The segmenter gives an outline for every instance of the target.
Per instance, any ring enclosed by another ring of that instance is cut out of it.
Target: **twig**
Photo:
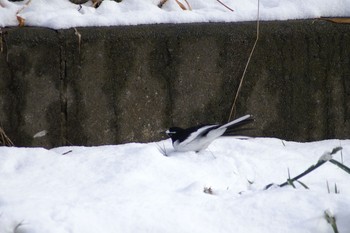
[[[341,151],[341,163],[343,164],[344,163],[343,156],[343,151]],[[342,141],[339,141],[340,147],[342,147],[341,142]]]
[[[28,0],[23,7],[16,12],[16,16],[20,27],[23,27],[25,24],[25,19],[20,16],[19,14],[27,7],[28,7],[28,6],[31,2],[31,0]]]
[[[286,145],[284,141],[285,140],[281,140],[282,143],[285,148]]]
[[[323,154],[315,165],[313,165],[303,172],[293,178],[288,178],[287,181],[277,186],[281,187],[285,187],[284,186],[293,184],[294,181],[298,181],[298,180],[321,166],[327,162],[333,160],[332,157],[332,155],[336,153],[343,148],[340,147],[337,147],[333,149],[332,152],[327,152]],[[266,186],[265,185],[265,189],[271,188],[270,187],[274,184],[270,184]]]
[[[166,0],[161,0],[158,5],[159,8],[163,8],[161,7],[168,1]]]
[[[258,4],[257,21],[256,38],[255,42],[251,51],[247,62],[243,73],[237,90],[235,97],[233,102],[228,120],[228,122],[230,121],[233,114],[234,109],[236,105],[236,102],[238,98],[243,82],[246,72],[250,62],[252,56],[254,52],[256,46],[259,39],[259,35],[260,19],[260,0],[258,0]]]
[[[75,33],[75,34],[78,38],[78,46],[79,44],[78,50],[80,54],[81,44],[81,35],[78,30],[74,27]]]
[[[4,146],[12,146],[10,147],[14,146],[14,144],[6,134],[4,130],[0,127],[0,131],[1,141],[2,142]]]
[[[102,0],[92,0],[93,5],[92,3],[92,5],[94,8],[98,8],[102,2]]]
[[[163,147],[161,147],[157,142],[156,144],[158,149],[160,153],[164,155],[164,156],[168,156],[168,152],[167,152],[164,144],[163,142]]]
[[[350,168],[339,162],[333,159],[332,159],[328,161],[342,169],[343,170],[350,174]]]
[[[72,150],[69,150],[63,153],[62,154],[62,155],[66,155],[72,152]]]
[[[299,179],[313,171],[328,161],[326,160],[320,160],[314,165],[313,165],[307,169],[307,170],[293,178],[289,179],[287,179],[287,181],[277,186],[282,187],[289,185],[295,181]],[[270,187],[275,184],[270,184],[266,186],[265,185],[265,190],[270,188]]]
[[[309,187],[305,184],[302,182],[298,180],[296,181],[306,189],[309,189]]]
[[[28,0],[21,9],[18,10],[16,14],[18,14],[22,11],[30,4],[32,0]]]
[[[330,189],[329,185],[328,180],[326,181],[327,189],[327,190],[330,195]]]
[[[189,10],[190,10],[191,12],[192,8],[188,2],[187,0],[183,0],[185,1],[187,5]]]
[[[222,2],[223,1],[217,0],[217,2],[218,2],[225,7],[231,11],[234,12],[234,10]]]
[[[307,170],[295,177],[289,180],[291,181],[292,181],[292,182],[297,180],[303,177],[316,169],[321,166],[328,161],[325,160],[321,160],[319,161],[314,165],[313,165],[307,169]],[[288,180],[287,182],[285,182],[279,185],[281,187],[285,186],[289,184]]]
[[[339,194],[340,192],[340,190],[338,188],[336,182],[335,185],[335,194]]]
[[[343,17],[345,18],[339,17],[335,17],[333,18],[320,18],[320,20],[323,20],[328,21],[334,23],[346,24],[350,24],[350,18],[348,17]]]
[[[180,2],[177,0],[175,0],[176,2],[182,10],[187,10],[185,6]]]

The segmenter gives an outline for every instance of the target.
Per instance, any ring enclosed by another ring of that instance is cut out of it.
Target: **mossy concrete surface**
[[[223,123],[228,121],[233,100],[245,66],[256,37],[256,22],[251,22],[229,23],[125,26],[55,30],[44,28],[2,28],[1,33],[0,72],[0,125],[17,146],[42,146],[47,148],[64,145],[98,145],[131,142],[145,142],[159,140],[166,137],[161,132],[173,125],[185,127],[203,123]],[[277,137],[285,140],[306,141],[334,138],[350,138],[350,25],[307,20],[303,21],[261,22],[259,40],[247,71],[234,113],[236,117],[249,113],[255,116],[254,130],[248,133],[252,136]]]

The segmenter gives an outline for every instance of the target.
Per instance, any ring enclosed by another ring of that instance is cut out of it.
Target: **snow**
[[[207,150],[200,152],[175,152],[169,140],[144,144],[134,143],[94,147],[62,147],[49,150],[41,148],[0,147],[0,233],[113,233],[117,232],[130,233],[141,232],[166,233],[210,233],[214,232],[257,233],[266,232],[275,233],[334,232],[325,217],[325,213],[334,215],[339,232],[347,232],[350,228],[350,175],[329,161],[300,180],[310,188],[306,189],[296,181],[293,186],[280,187],[275,185],[265,191],[266,184],[283,184],[288,178],[288,170],[292,178],[318,162],[334,159],[350,167],[350,140],[330,140],[306,143],[291,142],[273,138],[253,138],[242,140],[231,138],[220,138],[212,143]],[[98,8],[94,8],[91,1],[81,5],[74,4],[66,0],[37,0],[14,2],[0,0],[0,27],[19,25],[18,18],[22,18],[25,26],[37,26],[58,29],[82,26],[103,26],[172,23],[253,21],[257,19],[258,0],[221,0],[235,12],[229,10],[215,0],[187,0],[193,10],[182,10],[175,0],[169,0],[159,9],[157,0],[124,0],[120,3],[104,0]],[[260,20],[282,20],[350,16],[350,0],[260,0]],[[340,145],[343,150],[331,155],[332,150]],[[35,137],[45,136],[46,132],[41,131]],[[340,192],[336,193],[335,185]]]
[[[330,152],[335,148],[341,146],[342,150],[332,155],[334,160],[343,161],[345,165],[350,166],[350,140],[332,140],[304,143],[300,143],[271,138],[252,138],[243,140],[227,137],[215,140],[206,150],[199,153],[191,152],[175,152],[169,140],[144,144],[138,143],[92,147],[62,147],[50,149],[32,148],[0,147],[0,232],[35,233],[110,233],[121,232],[125,233],[146,232],[158,233],[169,232],[211,233],[216,232],[257,233],[265,232],[278,233],[301,233],[318,232],[333,233],[332,227],[325,218],[325,212],[334,214],[339,232],[347,232],[350,228],[350,174],[329,162],[299,180],[309,187],[308,190],[295,181],[295,189],[291,186],[280,187],[276,185],[266,190],[265,186],[271,183],[280,184],[287,180],[289,171],[291,177],[296,176],[318,162],[321,156]],[[340,193],[335,193],[335,184]],[[161,151],[166,151],[166,157]]]
[[[215,22],[224,22],[253,21],[257,20],[258,0],[220,0],[224,5],[220,4],[217,0],[187,0],[192,10],[183,10],[179,6],[175,0],[167,0],[161,8],[158,7],[160,0],[124,0],[119,3],[111,0],[104,0],[98,8],[94,8],[91,0],[81,5],[71,3],[69,0],[25,0],[17,2],[11,2],[7,0],[0,0],[0,27],[20,25],[17,16],[23,19],[25,26],[35,26],[46,27],[56,29],[87,26],[104,26],[127,25],[171,23]],[[260,20],[277,20],[300,19],[327,17],[341,17],[350,15],[350,0],[260,0]],[[189,8],[184,0],[178,0],[188,9]],[[230,11],[227,7],[235,11]]]

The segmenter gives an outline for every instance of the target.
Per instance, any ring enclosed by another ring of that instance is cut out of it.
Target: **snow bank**
[[[210,145],[209,149],[200,153],[188,152],[184,153],[174,152],[169,140],[156,143],[92,147],[64,147],[47,150],[40,148],[0,148],[0,232],[12,232],[17,227],[17,232],[36,233],[71,233],[160,232],[197,232],[206,233],[219,232],[254,233],[269,232],[274,233],[333,232],[324,215],[324,211],[330,211],[336,218],[339,232],[346,232],[350,227],[350,175],[329,162],[300,180],[310,188],[308,190],[296,182],[296,189],[289,187],[264,189],[267,184],[272,183],[280,184],[288,178],[288,168],[292,177],[307,169],[310,165],[315,164],[323,153],[341,145],[343,150],[334,155],[334,159],[341,161],[341,154],[346,165],[350,165],[350,140],[332,140],[309,143],[288,142],[276,139],[260,138],[245,140],[224,138],[215,141]],[[167,151],[167,157],[162,154],[160,148]],[[340,191],[337,195],[334,188],[335,183]],[[331,190],[328,194],[327,183]]]

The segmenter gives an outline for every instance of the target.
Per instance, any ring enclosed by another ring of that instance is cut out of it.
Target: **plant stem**
[[[324,163],[328,161],[319,161],[317,164],[313,165],[307,169],[307,170],[295,177],[290,179],[287,179],[289,180],[279,185],[281,187],[288,185],[291,182],[293,182],[299,179],[313,171],[324,164]]]
[[[231,11],[234,12],[234,10],[219,0],[216,1],[218,2]]]
[[[328,161],[342,169],[343,170],[350,174],[350,168],[337,161],[333,159],[332,159]]]
[[[327,210],[323,212],[325,213],[324,214],[326,219],[328,223],[332,226],[334,233],[339,233],[339,230],[338,232],[335,216],[334,218],[333,214],[329,213],[331,212]]]
[[[251,51],[247,62],[243,73],[237,90],[235,97],[233,102],[228,120],[228,122],[231,120],[236,104],[243,82],[248,67],[256,46],[259,39],[259,35],[260,21],[260,0],[258,0],[258,4],[257,21],[256,38],[255,42]]]

